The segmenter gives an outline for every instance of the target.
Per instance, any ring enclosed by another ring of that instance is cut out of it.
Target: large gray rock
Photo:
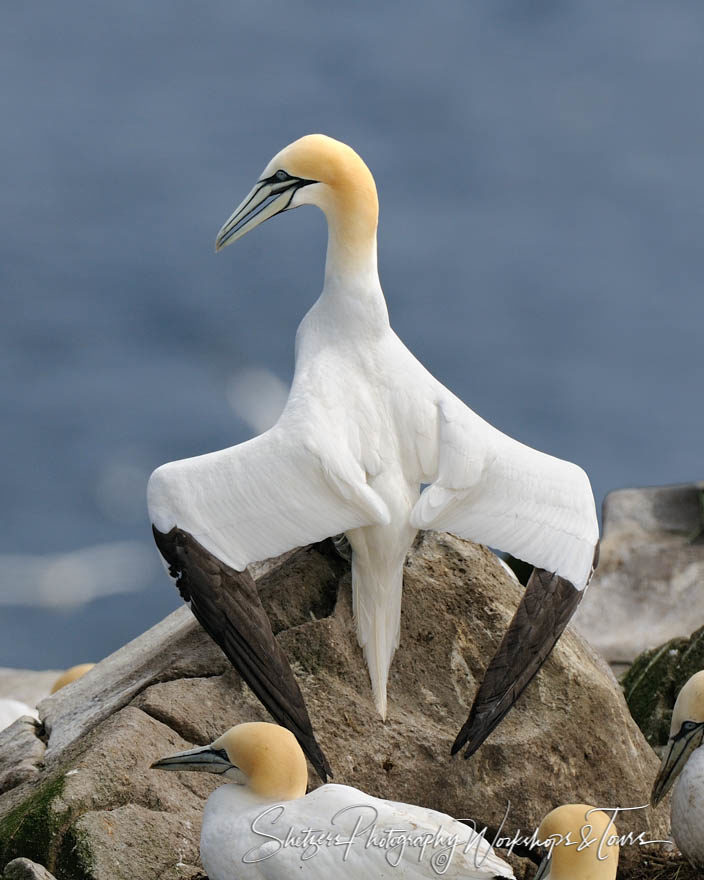
[[[643,652],[677,637],[686,636],[704,622],[704,540],[692,540],[702,525],[702,493],[704,482],[684,485],[621,490],[610,493],[605,500],[603,514],[603,534],[598,568],[588,589],[588,601],[584,601],[574,617],[574,626],[613,664],[628,664]]]
[[[659,763],[633,721],[607,664],[570,629],[517,706],[470,761],[449,758],[450,745],[466,715],[480,678],[519,601],[521,589],[487,549],[442,534],[426,533],[409,555],[405,569],[401,643],[390,674],[388,720],[382,723],[374,708],[367,674],[354,633],[348,569],[327,542],[289,555],[283,564],[265,568],[257,581],[262,598],[302,687],[317,735],[333,766],[336,782],[354,785],[378,796],[415,803],[498,826],[510,800],[509,829],[533,830],[552,806],[567,801],[628,805],[644,804]],[[0,866],[20,855],[44,864],[60,880],[125,880],[193,878],[199,875],[198,843],[203,802],[219,781],[207,774],[165,773],[148,769],[156,758],[212,739],[233,723],[267,718],[266,713],[184,608],[98,665],[91,673],[39,705],[49,740],[34,777],[0,795]],[[622,829],[663,838],[666,819],[642,810],[621,823]],[[629,848],[623,863],[639,857],[638,848]]]

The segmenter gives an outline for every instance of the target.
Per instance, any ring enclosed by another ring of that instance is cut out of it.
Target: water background
[[[382,3],[123,0],[118,4],[43,1],[4,5],[0,18],[0,414],[2,526],[0,530],[0,665],[42,668],[101,658],[181,602],[155,560],[144,503],[145,478],[158,463],[242,442],[253,430],[231,389],[253,369],[268,371],[285,384],[292,374],[294,329],[321,287],[325,237],[323,217],[311,208],[277,218],[216,257],[213,236],[274,153],[304,132],[323,131],[354,145],[376,175],[381,200],[380,271],[395,330],[436,376],[492,424],[531,445],[581,464],[591,476],[598,504],[611,488],[695,480],[704,477],[704,408],[701,404],[704,253],[704,7],[700,2],[504,0]]]

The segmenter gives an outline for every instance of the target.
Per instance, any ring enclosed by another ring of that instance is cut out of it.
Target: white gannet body
[[[257,721],[233,727],[212,744],[159,760],[152,767],[170,770],[207,770],[235,783],[222,785],[209,797],[204,810],[201,838],[201,859],[209,880],[274,880],[302,876],[316,880],[330,877],[417,880],[439,876],[468,880],[515,877],[510,866],[496,856],[482,836],[448,815],[418,806],[378,799],[350,786],[327,784],[306,795],[307,771],[305,757],[294,736],[285,727]]]
[[[271,160],[257,184],[220,231],[215,245],[219,250],[278,212],[305,204],[316,205],[326,213],[329,233],[323,292],[298,327],[294,378],[287,404],[277,423],[269,431],[236,447],[160,466],[149,480],[148,501],[155,539],[168,568],[196,615],[279,722],[293,730],[316,767],[322,766],[301,696],[244,569],[250,563],[344,532],[351,546],[354,607],[358,638],[366,659],[378,712],[386,717],[388,671],[399,640],[403,563],[418,529],[441,529],[506,551],[537,566],[519,610],[490,667],[453,752],[468,743],[468,757],[499,722],[543,663],[576,607],[592,571],[599,531],[589,479],[579,467],[526,447],[490,426],[443,386],[414,357],[392,330],[377,272],[377,193],[370,170],[351,148],[323,135],[308,135],[290,145]],[[238,593],[236,602],[224,594]]]
[[[25,716],[30,716],[37,719],[38,715],[37,711],[23,702],[12,698],[0,698],[0,731],[14,723],[19,718]]]
[[[618,834],[612,817],[592,806],[583,804],[567,804],[556,808],[544,818],[538,831],[538,838],[550,849],[533,880],[616,880],[619,857]]]
[[[704,671],[700,671],[691,677],[682,688],[675,703],[671,724],[669,741],[663,759],[660,771],[654,785],[651,801],[655,806],[660,802],[676,780],[671,806],[671,825],[672,835],[680,851],[695,867],[704,868]]]

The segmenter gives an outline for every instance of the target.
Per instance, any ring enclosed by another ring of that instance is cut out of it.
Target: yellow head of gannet
[[[96,665],[93,663],[86,663],[76,665],[68,669],[55,680],[50,692],[52,695],[62,688],[80,678]]]
[[[583,804],[567,804],[554,809],[543,819],[538,832],[541,841],[552,842],[551,851],[541,864],[534,880],[615,880],[619,857],[619,846],[616,840],[617,833],[611,817],[597,808]]]
[[[675,703],[671,723],[669,742],[657,777],[654,784],[650,802],[655,806],[663,799],[685,766],[693,751],[703,744],[704,736],[704,670],[692,676],[682,688]]]
[[[222,227],[216,238],[216,251],[232,243],[264,221],[286,210],[308,204],[318,206],[327,216],[329,231],[329,247],[333,248],[336,264],[345,257],[352,262],[364,256],[370,247],[375,252],[378,215],[378,200],[374,179],[366,164],[352,148],[343,143],[322,134],[311,134],[297,140],[279,152],[265,168],[255,186]]]
[[[210,745],[183,752],[161,759],[152,765],[155,769],[205,771],[220,775],[226,780],[246,786],[255,794],[268,800],[291,800],[305,796],[308,776],[305,757],[294,735],[288,730],[278,725],[266,722],[249,722],[232,727]]]

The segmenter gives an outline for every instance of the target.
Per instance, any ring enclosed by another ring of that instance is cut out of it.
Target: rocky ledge
[[[574,617],[575,626],[610,662],[622,668],[628,665],[640,654],[670,640],[690,633],[698,621],[704,621],[704,489],[704,482],[679,485],[619,490],[608,494],[603,505],[603,537],[601,542],[599,566],[588,589],[588,601],[584,601]]]
[[[443,534],[425,532],[409,555],[405,568],[401,644],[391,668],[387,722],[377,716],[352,620],[349,570],[328,541],[296,551],[257,570],[261,596],[302,688],[320,742],[332,764],[336,782],[352,784],[377,796],[416,803],[498,827],[510,802],[506,829],[532,832],[547,811],[566,800],[627,807],[645,804],[659,761],[634,722],[608,665],[570,628],[520,702],[470,761],[449,757],[450,746],[467,713],[477,684],[519,601],[521,588],[487,549]],[[209,742],[231,724],[268,717],[185,607],[96,666],[88,675],[39,704],[40,725],[22,719],[0,735],[0,869],[19,857],[44,865],[59,880],[188,880],[200,876],[198,845],[203,802],[219,781],[204,774],[168,774],[148,769],[155,759],[174,751]],[[666,831],[667,805],[654,812],[645,809],[621,818],[620,829],[662,839]],[[624,871],[643,858],[639,846],[623,849]]]

